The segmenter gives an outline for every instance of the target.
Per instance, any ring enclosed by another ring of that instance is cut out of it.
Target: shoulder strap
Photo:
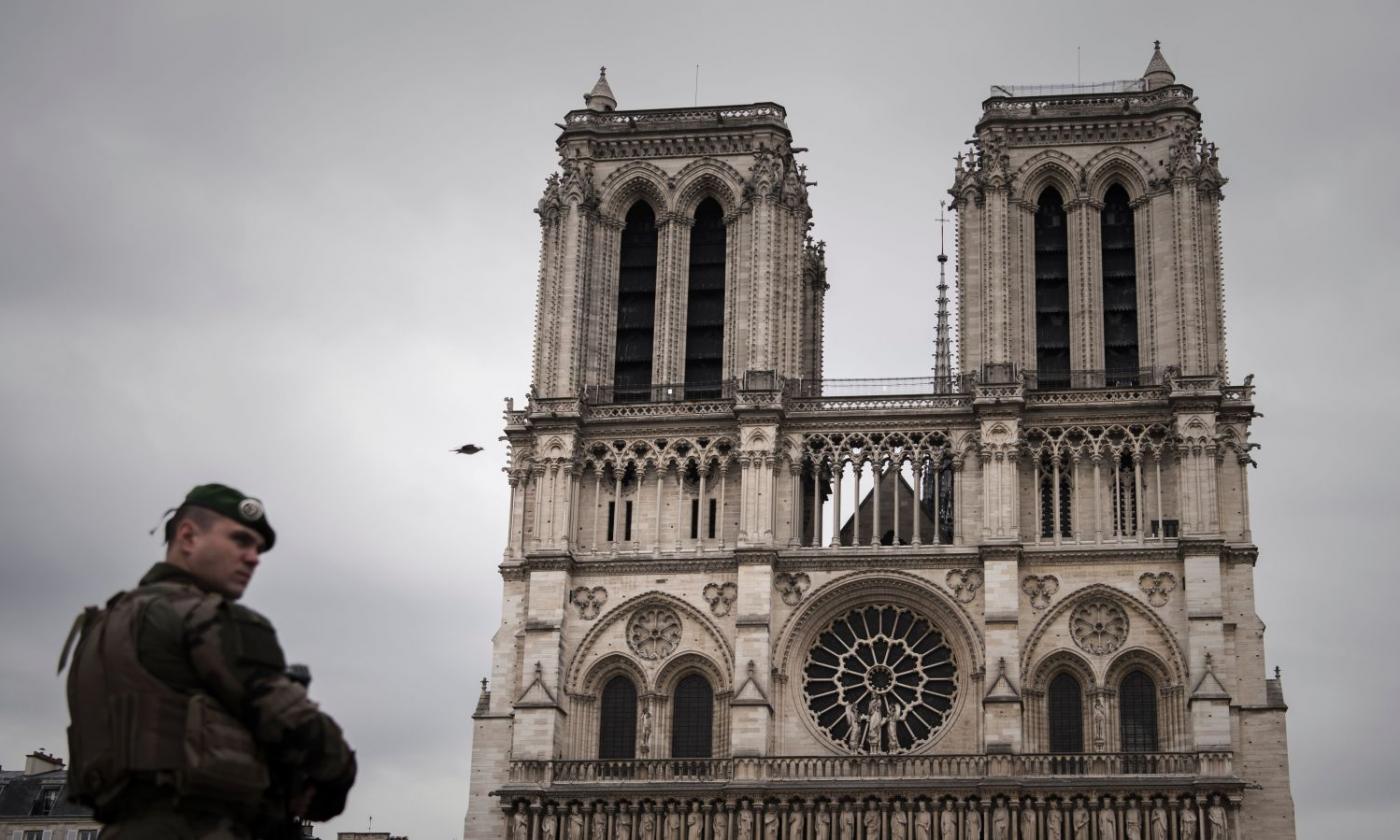
[[[66,667],[73,644],[79,636],[80,632],[84,632],[91,621],[100,611],[98,607],[88,606],[76,617],[64,643],[57,669],[57,674],[61,675]]]

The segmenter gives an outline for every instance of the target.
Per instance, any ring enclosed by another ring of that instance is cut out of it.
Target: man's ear
[[[191,517],[186,517],[177,523],[169,545],[170,550],[178,556],[184,556],[192,550],[194,539],[203,531]]]

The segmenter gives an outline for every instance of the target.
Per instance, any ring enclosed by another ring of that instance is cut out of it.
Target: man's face
[[[215,514],[207,528],[201,528],[196,522],[185,520],[179,524],[175,537],[176,563],[201,580],[207,588],[233,599],[239,598],[246,589],[259,562],[264,543],[263,537],[255,531],[231,519]]]

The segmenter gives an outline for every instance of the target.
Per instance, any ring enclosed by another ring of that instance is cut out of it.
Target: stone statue
[[[1168,840],[1168,818],[1166,810],[1159,804],[1153,807],[1150,816],[1150,840]]]
[[[850,803],[842,803],[839,821],[839,840],[855,840],[856,833],[855,816]]]
[[[1061,813],[1058,808],[1058,802],[1052,801],[1045,816],[1046,836],[1046,840],[1062,840],[1063,832],[1063,818]]]
[[[1184,805],[1180,818],[1179,840],[1196,840],[1198,821],[1195,802],[1188,800]]]
[[[521,807],[512,814],[511,835],[512,840],[529,840],[529,819],[525,808]]]
[[[747,806],[741,806],[738,816],[737,840],[753,840],[753,817],[752,813]]]
[[[918,806],[918,810],[914,815],[914,836],[915,840],[932,840],[932,816],[926,808],[925,803],[921,801]]]
[[[584,840],[585,836],[584,830],[585,826],[584,816],[579,809],[579,805],[575,804],[570,806],[567,818],[567,822],[565,834],[567,840]]]
[[[715,810],[711,827],[711,840],[728,840],[729,820],[729,812],[724,807],[720,806]]]
[[[662,818],[662,836],[664,840],[679,840],[680,819],[673,807],[668,806]]]
[[[703,840],[704,816],[696,809],[692,809],[686,816],[686,840]]]
[[[763,840],[778,840],[780,827],[779,820],[779,816],[776,807],[766,807],[763,813]]]
[[[981,814],[977,807],[973,806],[967,810],[965,818],[965,834],[966,840],[981,840],[982,836],[982,819]]]
[[[1010,832],[1010,818],[1008,809],[1004,803],[999,803],[992,812],[991,825],[992,840],[1009,840]]]
[[[649,746],[651,734],[651,728],[652,719],[650,707],[650,703],[643,701],[641,713],[638,723],[638,755],[644,758],[649,755]]]
[[[890,823],[889,840],[908,840],[908,832],[907,817],[904,811],[896,805],[891,814]]]
[[[859,751],[862,741],[860,722],[860,716],[855,703],[847,703],[844,710],[844,716],[849,728],[847,736],[847,745],[850,750]]]
[[[882,752],[881,745],[881,736],[885,714],[883,701],[879,698],[873,696],[868,704],[866,714],[862,716],[862,720],[866,722],[865,741],[866,751],[871,754],[876,754]]]
[[[1037,840],[1037,830],[1035,804],[1028,800],[1022,803],[1019,819],[1019,834],[1020,840]]]
[[[814,840],[831,840],[831,815],[826,811],[824,803],[821,810],[814,815],[813,826],[814,824]]]
[[[1115,815],[1110,804],[1106,802],[1099,813],[1099,829],[1098,840],[1116,840],[1117,836],[1117,827]]]
[[[633,833],[632,818],[630,812],[624,811],[617,815],[615,823],[615,840],[631,840]]]
[[[1138,807],[1134,804],[1128,804],[1124,813],[1124,840],[1142,840],[1141,825],[1141,819]]]
[[[789,812],[787,824],[787,837],[792,838],[799,838],[803,837],[804,823],[804,813],[800,807],[794,806]]]
[[[600,807],[591,814],[589,836],[595,840],[605,840],[606,834],[606,815]],[[580,835],[579,840],[583,840],[583,835]]]
[[[888,717],[885,724],[888,751],[892,753],[899,749],[898,730],[899,723],[903,721],[908,712],[908,707],[891,701],[888,708]]]
[[[638,835],[641,840],[655,840],[655,823],[654,814],[648,809],[639,813],[640,825]]]
[[[541,813],[541,823],[540,840],[555,840],[556,832],[556,820],[553,812],[546,810]]]
[[[1210,840],[1229,840],[1229,830],[1226,811],[1221,804],[1219,796],[1212,798],[1212,803],[1207,810],[1207,818],[1210,828]]]
[[[1105,750],[1107,743],[1107,714],[1104,699],[1100,696],[1095,698],[1092,712],[1093,742],[1095,750],[1100,751]]]
[[[863,813],[862,819],[864,827],[864,836],[867,838],[876,838],[880,837],[880,824],[881,822],[880,813],[874,806],[868,806]]]
[[[1071,820],[1073,829],[1072,834],[1073,840],[1090,840],[1090,817],[1088,812],[1081,802],[1073,809]]]
[[[952,803],[945,803],[945,807],[940,816],[940,840],[956,840],[957,836],[957,815],[953,808]]]

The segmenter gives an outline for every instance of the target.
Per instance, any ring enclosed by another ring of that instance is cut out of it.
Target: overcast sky
[[[1268,624],[1268,666],[1283,666],[1299,836],[1388,836],[1400,818],[1395,796],[1397,585],[1395,447],[1373,438],[1397,418],[1397,123],[1396,4],[852,3],[241,3],[3,3],[0,21],[0,765],[13,769],[36,746],[65,753],[63,689],[52,668],[75,611],[132,584],[161,551],[147,531],[193,484],[223,480],[263,499],[279,535],[245,601],[274,619],[290,659],[312,664],[315,696],[345,725],[362,770],[346,814],[321,833],[373,827],[422,839],[460,837],[466,801],[471,713],[497,621],[508,489],[501,474],[500,398],[527,390],[539,231],[532,209],[554,164],[555,121],[580,104],[602,63],[623,109],[691,105],[697,62],[701,103],[782,102],[811,171],[817,237],[828,240],[827,371],[832,377],[922,375],[931,363],[937,207],[990,84],[1135,78],[1159,37],[1179,80],[1194,87],[1229,183],[1223,208],[1229,354],[1234,379],[1256,373],[1260,470],[1251,475],[1258,611]],[[469,440],[489,447],[470,460],[447,452]]]

